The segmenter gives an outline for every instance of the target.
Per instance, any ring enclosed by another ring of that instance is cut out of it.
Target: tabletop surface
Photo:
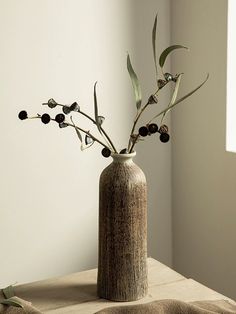
[[[234,301],[219,293],[208,288],[192,279],[188,279],[165,265],[152,258],[148,258],[148,274],[149,288],[147,296],[141,300],[130,302],[114,302],[98,298],[96,294],[96,289],[97,269],[75,273],[61,277],[35,282],[14,287],[16,296],[31,302],[37,308],[44,313],[56,314],[75,313],[92,314],[104,308],[112,306],[132,304],[141,304],[162,299],[176,299],[184,301],[213,300],[217,300],[221,299],[229,300],[235,305]]]

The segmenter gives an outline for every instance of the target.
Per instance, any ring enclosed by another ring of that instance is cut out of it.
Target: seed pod
[[[65,118],[65,115],[61,113],[59,114],[57,114],[55,118],[56,122],[60,123],[64,122]]]
[[[148,126],[148,131],[152,134],[156,133],[158,131],[158,127],[157,124],[153,123],[149,125]]]
[[[121,150],[120,153],[121,154],[128,154],[128,152],[127,148],[125,148]]]
[[[57,106],[57,102],[52,98],[50,99],[49,99],[47,103],[49,108],[55,108]]]
[[[157,97],[155,95],[151,95],[148,100],[148,104],[156,104],[158,101]]]
[[[160,141],[164,143],[168,142],[170,137],[168,133],[164,133],[160,134],[160,138],[159,136]]]
[[[68,126],[68,124],[63,122],[61,123],[59,123],[59,127],[62,128],[64,128]]]
[[[139,128],[139,135],[144,137],[148,135],[149,132],[147,127],[145,126],[143,126]]]
[[[49,115],[49,114],[46,113],[42,115],[41,118],[42,123],[47,124],[49,123],[51,119]]]
[[[105,147],[101,150],[103,151],[101,152],[104,157],[106,158],[110,157],[111,153],[110,149],[109,149]]]
[[[85,139],[85,144],[88,145],[93,143],[94,141],[90,136],[86,134]]]
[[[77,102],[75,102],[68,108],[70,108],[70,112],[71,111],[79,112],[80,111],[80,107]]]
[[[66,113],[66,115],[70,113],[71,111],[70,107],[67,106],[63,106],[62,110],[65,115]]]
[[[28,116],[27,112],[23,110],[24,111],[20,111],[18,115],[18,117],[20,120],[24,120],[28,118]]]
[[[173,75],[169,73],[165,73],[164,76],[166,81],[168,82],[173,80]]]
[[[159,89],[163,88],[167,83],[165,80],[159,79],[158,78],[158,83],[157,81],[158,87]]]
[[[164,133],[168,133],[168,126],[166,125],[161,125],[159,129],[159,133],[162,133],[160,134]]]

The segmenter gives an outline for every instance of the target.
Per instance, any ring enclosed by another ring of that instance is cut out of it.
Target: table
[[[97,269],[80,272],[60,277],[22,285],[14,287],[15,294],[21,298],[31,302],[37,308],[44,313],[57,314],[76,313],[91,314],[106,307],[115,306],[125,304],[142,304],[156,300],[173,298],[184,301],[210,300],[225,299],[235,304],[235,302],[219,293],[208,288],[192,279],[188,279],[165,265],[152,258],[148,258],[148,266],[149,288],[148,295],[144,298],[140,300],[131,302],[113,302],[98,298],[96,294],[96,285]]]

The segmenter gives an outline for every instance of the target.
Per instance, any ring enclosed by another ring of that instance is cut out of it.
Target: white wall
[[[97,262],[97,245],[98,181],[100,172],[110,161],[101,157],[100,152],[101,148],[96,145],[86,152],[80,152],[79,143],[73,130],[67,129],[60,130],[55,124],[44,125],[38,121],[21,121],[16,117],[19,111],[25,108],[30,114],[43,113],[46,109],[40,105],[52,97],[63,104],[78,101],[86,112],[93,113],[93,83],[98,80],[98,95],[101,113],[107,117],[104,125],[120,149],[124,147],[135,112],[131,85],[126,69],[126,51],[130,52],[135,67],[143,82],[145,97],[154,87],[154,76],[151,47],[151,30],[155,13],[158,9],[160,13],[160,24],[159,41],[166,47],[169,43],[169,1],[162,0],[149,2],[132,0],[86,0],[0,0],[0,79],[1,83],[0,100],[0,141],[1,145],[0,182],[0,231],[1,247],[0,270],[0,287],[17,282],[21,283],[95,267]],[[171,264],[171,230],[170,145],[162,146],[152,138],[154,149],[147,142],[138,148],[139,163],[147,174],[149,186],[149,254],[167,263]],[[85,125],[81,118],[77,120],[80,124]],[[52,110],[52,115],[56,114],[57,110]]]
[[[172,2],[172,42],[184,44],[191,48],[190,52],[178,52],[173,59],[173,71],[184,71],[185,77],[183,83],[182,94],[190,90],[202,80],[208,71],[210,74],[210,78],[206,86],[188,100],[177,109],[173,111],[172,118],[173,123],[172,127],[174,136],[173,141],[172,165],[173,171],[173,220],[174,266],[178,271],[199,281],[231,297],[236,298],[235,284],[236,280],[236,252],[235,248],[236,232],[235,224],[236,220],[236,195],[235,191],[236,181],[236,154],[225,152],[226,114],[226,51],[227,19],[227,1],[221,0],[178,0]]]

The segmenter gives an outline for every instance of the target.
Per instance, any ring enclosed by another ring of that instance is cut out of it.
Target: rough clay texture
[[[99,196],[99,250],[98,273],[98,296],[104,298],[115,301],[130,301],[139,299],[143,297],[147,294],[147,196],[147,188],[145,175],[139,167],[131,159],[121,155],[115,155],[112,162],[102,173],[100,177]]]

